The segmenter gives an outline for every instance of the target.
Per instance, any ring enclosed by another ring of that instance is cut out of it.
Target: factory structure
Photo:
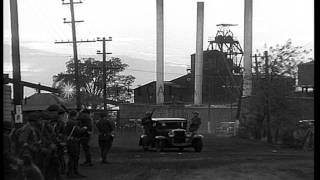
[[[204,50],[203,43],[204,17],[204,2],[197,2],[196,47],[196,53],[191,55],[190,61],[191,67],[186,75],[177,78],[170,81],[164,81],[164,57],[163,8],[163,0],[156,0],[157,15],[156,20],[157,20],[156,75],[156,81],[151,82],[134,89],[134,103],[141,104],[155,104],[159,105],[168,104],[201,105],[206,104],[212,105],[227,104],[235,104],[240,105],[241,98],[252,96],[255,92],[257,81],[267,77],[265,75],[253,70],[252,61],[253,56],[252,51],[252,0],[244,0],[244,37],[243,50],[238,40],[237,41],[230,28],[236,24],[218,24],[218,29],[215,37],[208,40],[209,44],[206,50]],[[285,88],[288,93],[294,90],[295,80],[292,78],[284,77],[277,77],[276,81]]]
[[[243,51],[238,41],[234,37],[230,29],[231,24],[218,24],[219,28],[214,38],[209,39],[209,44],[207,50],[203,51],[202,86],[202,104],[223,104],[236,102],[240,95],[241,81],[242,77],[240,73],[241,69],[241,62],[243,58]],[[192,54],[190,59],[191,69],[188,69],[188,73],[185,75],[169,81],[164,81],[164,104],[192,104],[194,100],[196,65],[195,61],[196,57],[196,54]],[[134,103],[156,104],[156,82],[154,81],[139,87],[134,90]]]
[[[243,51],[238,41],[234,38],[233,34],[229,29],[232,24],[218,24],[219,28],[215,38],[209,40],[209,45],[207,50],[203,52],[204,12],[204,2],[197,2],[196,45],[196,53],[191,55],[191,68],[188,74],[170,81],[164,81],[164,37],[163,0],[156,0],[156,81],[146,84],[135,89],[134,94],[134,103],[157,104],[175,104],[175,103],[200,105],[203,104],[218,104],[233,103],[242,96],[250,96],[252,89],[252,74],[251,67],[252,45],[252,0],[245,0],[244,17],[244,49]]]
[[[208,47],[207,50],[203,51],[203,65],[202,72],[203,70],[202,86],[202,104],[237,104],[238,100],[242,95],[241,93],[243,80],[242,71],[243,51],[238,40],[237,41],[230,29],[233,24],[218,24],[218,30],[215,37],[209,39]],[[195,54],[191,54],[190,62],[191,66],[186,75],[177,78],[170,81],[164,81],[164,104],[194,104],[195,78]],[[156,104],[156,82],[154,81],[139,87],[134,90],[134,102],[140,104]],[[289,92],[294,90],[294,79],[283,77],[277,80],[286,86],[286,91]],[[263,79],[265,75],[261,74],[258,78],[254,72],[253,74],[252,81],[252,93],[255,94],[255,82],[259,79]]]

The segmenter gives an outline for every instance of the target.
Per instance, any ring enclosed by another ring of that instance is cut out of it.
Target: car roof
[[[186,119],[184,118],[152,118],[153,121],[186,121]]]

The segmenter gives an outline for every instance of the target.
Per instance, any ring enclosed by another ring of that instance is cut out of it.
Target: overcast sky
[[[85,22],[77,24],[77,39],[93,39],[97,37],[112,36],[114,41],[108,43],[107,50],[115,56],[123,56],[152,61],[156,60],[156,0],[83,0],[82,4],[75,5],[75,14],[76,20],[84,20]],[[314,41],[314,5],[313,0],[253,0],[253,51],[263,48],[264,44],[271,46],[285,43],[290,37],[294,44],[312,48]],[[55,53],[68,59],[73,53],[71,44],[54,44],[54,40],[71,40],[71,25],[63,23],[63,17],[70,21],[70,10],[68,5],[62,5],[62,0],[18,0],[20,45],[27,48]],[[184,67],[190,64],[190,54],[195,53],[196,29],[196,0],[164,0],[164,10],[165,62]],[[214,36],[217,30],[216,24],[223,23],[239,24],[231,29],[239,41],[243,45],[243,28],[244,0],[204,0],[204,48],[206,50],[208,38]],[[4,6],[4,44],[10,44],[11,40],[9,0],[3,0]],[[79,57],[87,55],[95,55],[96,51],[101,49],[101,42],[80,44],[78,49]],[[4,61],[4,71],[9,73],[11,65],[11,59],[7,57]],[[32,65],[27,59],[22,66],[31,69],[43,68],[39,65]],[[45,62],[54,65],[60,64],[63,68],[65,61],[57,62]],[[53,81],[49,78],[46,83]],[[53,76],[59,72],[52,72]],[[39,82],[35,78],[32,82]],[[61,68],[60,72],[65,70]]]

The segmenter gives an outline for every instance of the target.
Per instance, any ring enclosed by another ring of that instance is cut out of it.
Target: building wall
[[[181,106],[173,106],[167,105],[163,106],[157,105],[135,104],[120,104],[120,120],[122,124],[129,123],[129,119],[140,119],[144,117],[146,111],[150,111],[154,109],[155,110],[153,116],[154,118],[159,117],[171,117],[186,118],[190,122],[193,115],[192,114],[193,111],[198,111],[201,119],[202,123],[199,130],[200,133],[208,133],[208,130],[210,127],[211,133],[215,133],[218,128],[222,122],[234,122],[237,110],[237,107],[215,106],[208,108],[208,106],[191,106],[187,107]]]
[[[182,102],[180,101],[192,103],[192,100],[190,96],[190,88],[184,87],[185,86],[179,87],[181,86],[177,87],[173,84],[167,83],[165,81],[164,88],[164,102],[167,103]],[[143,86],[139,87],[134,90],[134,101],[135,103],[156,104],[156,95],[155,97],[156,89],[156,84],[154,81]]]
[[[224,104],[228,103],[235,102],[239,95],[238,90],[234,87],[240,85],[240,79],[233,75],[231,79],[233,65],[231,64],[233,63],[231,59],[227,59],[225,54],[219,51],[215,50],[209,51],[204,51],[203,58],[203,82],[202,86],[203,92],[203,97],[202,102],[205,104],[211,103],[212,104]],[[191,54],[191,71],[192,81],[194,84],[194,76],[195,58],[195,54]]]
[[[239,95],[238,89],[231,86],[239,86],[240,82],[240,78],[233,75],[233,80],[230,76],[232,69],[232,60],[225,59],[225,55],[218,51],[214,50],[212,51],[204,51],[203,72],[203,103],[206,104],[210,103],[213,104],[223,104],[228,103],[235,102]],[[195,54],[191,54],[191,73],[180,77],[170,81],[183,87],[172,87],[165,84],[165,89],[164,94],[165,98],[165,102],[170,102],[174,100],[182,101],[187,104],[192,104],[194,100],[194,66]],[[155,82],[152,82],[145,85],[135,89],[135,103],[142,103],[155,104]]]
[[[134,91],[134,102],[137,103],[154,104],[155,104],[156,100],[155,93],[156,95],[156,85],[155,81],[152,82],[137,88]]]
[[[314,63],[306,63],[298,65],[298,85],[301,86],[314,86]]]
[[[204,51],[203,67],[202,100],[203,104],[226,104],[235,103],[240,96],[241,88],[242,76],[232,74],[233,63],[231,59],[226,59],[225,54],[215,50]],[[164,94],[165,98],[165,102],[169,103],[175,100],[184,102],[186,104],[193,104],[194,100],[194,80],[195,54],[191,54],[191,73],[169,81],[182,86],[180,87],[169,86],[165,81],[165,89]],[[140,103],[155,104],[156,101],[155,96],[155,82],[152,82],[135,89],[135,103]],[[283,77],[274,77],[271,82],[280,88],[289,95],[294,89],[295,82],[293,78]],[[253,77],[253,94],[258,88],[258,81],[262,81],[265,80],[262,73],[257,81],[255,74]]]

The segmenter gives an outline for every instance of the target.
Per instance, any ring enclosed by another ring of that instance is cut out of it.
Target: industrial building
[[[302,90],[303,92],[305,88],[305,90],[307,93],[309,88],[312,89],[314,88],[314,61],[309,61],[311,62],[303,63],[299,64],[298,67],[298,86],[302,88]]]
[[[239,43],[233,36],[233,35],[229,28],[232,25],[228,24],[219,24],[217,33],[214,39],[209,39],[209,45],[206,51],[203,51],[203,59],[202,100],[203,104],[223,104],[236,102],[236,100],[240,94],[241,82],[242,76],[240,75],[241,63],[243,52]],[[177,78],[173,80],[164,82],[164,104],[192,104],[194,100],[195,74],[195,54],[192,54],[190,64],[191,64],[191,68],[186,75]],[[154,81],[134,89],[134,103],[156,104],[156,82]]]
[[[233,35],[233,34],[230,30],[230,26],[235,26],[231,24],[218,24],[219,28],[215,37],[216,38],[209,39],[209,44],[207,50],[203,51],[203,60],[202,91],[202,104],[226,104],[237,103],[237,100],[241,95],[243,80],[242,76],[243,72],[242,62],[243,56],[243,51],[239,43]],[[192,54],[190,60],[191,68],[186,75],[177,78],[170,81],[164,81],[164,104],[193,104],[194,100],[195,74],[195,54]],[[144,104],[156,104],[156,81],[154,81],[134,89],[134,102]],[[294,79],[286,77],[277,77],[278,85],[284,85],[287,92],[294,91]],[[258,78],[255,74],[252,74],[252,94],[255,93],[257,81],[263,79],[265,75],[261,74]]]

